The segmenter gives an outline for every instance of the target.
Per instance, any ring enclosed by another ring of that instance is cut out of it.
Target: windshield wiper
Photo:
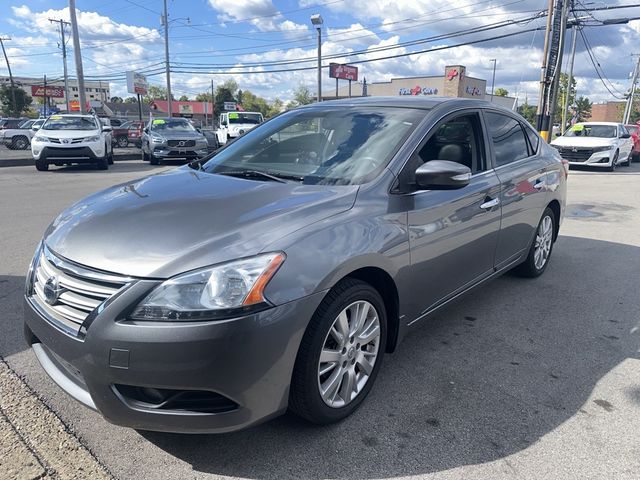
[[[282,183],[288,183],[280,177],[264,172],[255,170],[238,170],[236,171],[232,171],[214,172],[221,175],[225,175],[230,176],[248,178],[261,178]]]

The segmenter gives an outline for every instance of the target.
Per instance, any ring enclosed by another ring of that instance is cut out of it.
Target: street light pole
[[[171,83],[170,74],[169,51],[169,24],[168,19],[167,0],[163,0],[164,8],[163,20],[163,24],[165,29],[164,33],[165,47],[165,56],[166,78],[167,97],[168,105],[168,116],[171,117],[172,115],[172,104]]]
[[[629,123],[630,116],[632,111],[633,103],[633,99],[635,92],[636,84],[640,69],[640,56],[638,56],[638,60],[635,67],[632,75],[632,79],[629,96],[625,105],[625,108],[623,116],[623,123]]]
[[[572,41],[570,58],[569,63],[569,70],[568,74],[567,85],[565,89],[565,95],[563,101],[563,108],[560,132],[564,134],[566,128],[568,113],[569,100],[571,87],[572,83],[574,62],[575,57],[576,45],[577,36],[580,25],[577,21],[572,26]]]
[[[491,97],[491,102],[493,102],[494,92],[495,81],[496,67],[497,59],[490,59],[491,62],[493,62],[493,74],[492,78]]]
[[[311,16],[311,23],[316,27],[317,33],[317,93],[317,100],[318,102],[322,101],[321,90],[322,79],[321,70],[321,29],[323,22],[323,20],[320,14],[315,14]]]

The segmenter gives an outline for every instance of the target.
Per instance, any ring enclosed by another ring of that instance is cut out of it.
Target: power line
[[[615,98],[620,99],[624,99],[624,94],[618,91],[610,80],[607,79],[603,72],[601,73],[600,69],[602,68],[599,62],[595,58],[595,56],[584,32],[582,28],[579,31],[589,57],[592,64],[596,73],[603,85],[611,95]],[[611,84],[611,88],[606,84],[605,79]],[[612,91],[612,87],[615,91],[619,94],[617,94]]]

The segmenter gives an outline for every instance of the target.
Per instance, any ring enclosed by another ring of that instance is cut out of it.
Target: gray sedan
[[[512,268],[522,276],[537,277],[546,270],[565,208],[567,169],[560,158],[520,116],[489,103],[463,99],[365,98],[317,104],[289,111],[261,125],[205,160],[107,189],[73,205],[57,217],[44,234],[28,273],[25,300],[25,335],[42,366],[63,390],[113,423],[141,429],[180,432],[227,432],[259,423],[289,410],[320,425],[341,420],[358,408],[372,388],[385,354],[399,348],[402,338],[443,305]]]
[[[159,164],[162,160],[183,159],[190,161],[204,157],[208,154],[208,142],[204,135],[195,128],[187,119],[177,118],[153,118],[142,131],[141,142],[142,159],[153,165]]]

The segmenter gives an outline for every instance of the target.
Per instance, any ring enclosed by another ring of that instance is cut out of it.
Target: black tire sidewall
[[[306,332],[296,362],[297,377],[298,381],[292,387],[292,395],[301,395],[304,406],[304,411],[294,408],[294,412],[315,423],[326,424],[338,421],[348,416],[356,410],[368,395],[374,383],[382,363],[386,346],[387,324],[387,316],[384,303],[379,293],[367,283],[360,281],[348,279],[333,287],[338,296],[327,295],[316,311]],[[335,319],[342,310],[350,304],[360,300],[368,301],[376,308],[380,324],[380,340],[378,354],[373,370],[365,386],[358,396],[346,406],[339,408],[333,408],[326,405],[321,396],[318,388],[317,371],[320,353],[327,335]]]

